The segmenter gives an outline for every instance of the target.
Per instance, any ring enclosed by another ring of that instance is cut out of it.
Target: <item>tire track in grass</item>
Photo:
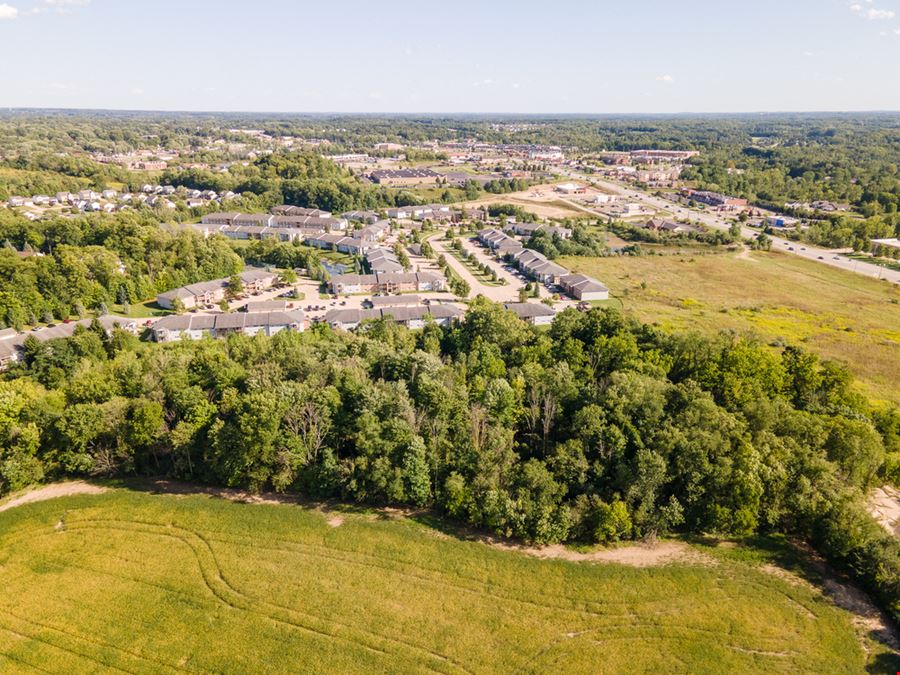
[[[392,655],[377,643],[381,641],[392,643],[432,660],[436,660],[445,666],[452,666],[465,672],[470,672],[464,665],[451,658],[418,645],[332,620],[326,620],[316,614],[279,605],[248,596],[234,587],[227,581],[208,541],[194,531],[173,525],[164,526],[157,523],[108,519],[86,519],[67,523],[67,529],[108,529],[143,533],[171,538],[182,542],[192,550],[206,585],[215,597],[232,608],[258,615],[269,620],[329,639],[343,640],[381,656]],[[364,640],[351,634],[355,631],[365,634],[369,640]],[[344,629],[339,632],[329,628],[329,624]],[[307,621],[301,621],[291,615],[303,616]],[[427,666],[437,672],[442,672],[431,666]]]
[[[23,633],[19,630],[10,628],[6,625],[0,624],[0,629],[18,637],[28,640],[40,643],[62,652],[79,658],[89,662],[95,666],[101,666],[121,672],[126,673],[132,672],[100,660],[91,655],[66,646],[61,645],[37,634],[31,634]],[[46,627],[35,624],[44,629],[62,633],[65,637],[78,640],[62,631],[56,631],[51,627]],[[10,612],[6,611],[6,615],[18,618]],[[25,623],[33,623],[26,620]]]
[[[442,577],[448,577],[447,573],[441,570],[358,551],[353,551],[324,544],[318,547],[300,542],[279,539],[271,540],[286,545],[285,547],[264,546],[247,539],[229,536],[210,537],[212,541],[241,545],[260,550],[303,553],[295,549],[307,549],[307,555],[319,557],[324,559],[367,567],[373,566],[413,578],[440,583],[464,591],[487,595],[497,599],[520,603],[543,609],[570,611],[601,617],[610,616],[600,611],[584,608],[585,603],[601,608],[605,606],[624,606],[661,604],[671,602],[676,596],[643,601],[639,600],[625,601],[587,601],[562,595],[550,595],[537,591],[536,595],[553,600],[565,600],[583,608],[553,604],[545,604],[534,601],[496,593],[489,589],[497,588],[496,585],[454,573],[454,578],[474,584],[480,588],[473,588],[452,582],[398,569],[389,563],[398,564],[418,570],[426,570]],[[351,558],[321,553],[320,548],[366,559],[365,563]],[[684,599],[685,593],[676,595],[678,599]]]

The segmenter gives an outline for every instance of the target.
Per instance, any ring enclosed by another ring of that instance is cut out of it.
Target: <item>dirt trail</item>
[[[890,533],[896,537],[900,537],[900,491],[889,486],[874,489],[868,500],[869,513]]]
[[[80,481],[72,481],[48,485],[28,491],[0,505],[0,512],[5,511],[26,504],[62,497],[81,494],[97,494],[105,492],[107,488]]]
[[[576,551],[561,545],[554,545],[542,547],[528,547],[509,543],[494,539],[485,542],[496,548],[524,553],[542,559],[558,559],[576,562],[597,562],[616,563],[641,568],[660,566],[671,563],[716,564],[712,558],[682,542],[672,541],[659,542],[652,544],[633,544],[607,549],[585,552]]]

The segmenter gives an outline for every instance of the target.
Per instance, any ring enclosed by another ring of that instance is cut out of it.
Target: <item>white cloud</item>
[[[84,6],[90,4],[90,0],[44,0],[46,4],[58,7],[69,6]]]
[[[900,35],[900,28],[898,28],[894,30],[895,34]]]
[[[674,77],[668,74],[664,74],[664,75],[657,76],[655,79],[660,82],[669,83],[673,83],[674,81]]]
[[[807,57],[811,57],[815,56],[814,52],[806,50],[808,51],[802,51],[803,56]]]
[[[0,20],[10,20],[15,19],[18,15],[18,10],[17,8],[4,3],[0,5]]]
[[[849,9],[854,12],[861,12],[863,8],[860,4],[856,3],[851,5],[850,5]]]
[[[476,82],[472,85],[477,87],[480,86],[491,86],[494,82],[491,78],[487,78]]]
[[[139,87],[133,87],[131,90],[131,94],[135,96],[143,96],[144,92],[143,88]]]
[[[895,18],[896,14],[893,10],[884,10],[873,8],[871,8],[865,11],[864,16],[870,20],[882,20]]]

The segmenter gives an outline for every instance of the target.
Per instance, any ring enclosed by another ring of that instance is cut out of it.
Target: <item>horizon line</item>
[[[900,115],[900,110],[885,109],[783,110],[703,111],[656,112],[646,111],[616,112],[552,112],[475,111],[357,111],[323,110],[319,111],[227,110],[140,108],[68,107],[27,106],[2,106],[0,112],[69,112],[88,113],[92,112],[121,113],[185,114],[200,115],[311,116],[315,115],[346,116],[358,115],[369,116],[375,115],[394,116],[443,116],[538,117],[572,117],[657,116],[678,117],[724,115],[746,116],[765,115]]]

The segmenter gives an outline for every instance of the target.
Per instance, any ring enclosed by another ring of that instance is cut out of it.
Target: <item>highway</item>
[[[689,208],[634,188],[583,174],[567,169],[561,169],[560,173],[569,178],[593,185],[607,192],[624,196],[631,200],[644,203],[656,209],[671,212],[678,218],[697,221],[710,228],[728,230],[733,223],[718,212]],[[772,250],[777,250],[816,262],[877,279],[881,279],[900,284],[900,272],[862,261],[852,259],[840,253],[773,235],[769,235],[772,242]],[[742,236],[748,239],[756,238],[760,231],[742,225],[741,232]]]

